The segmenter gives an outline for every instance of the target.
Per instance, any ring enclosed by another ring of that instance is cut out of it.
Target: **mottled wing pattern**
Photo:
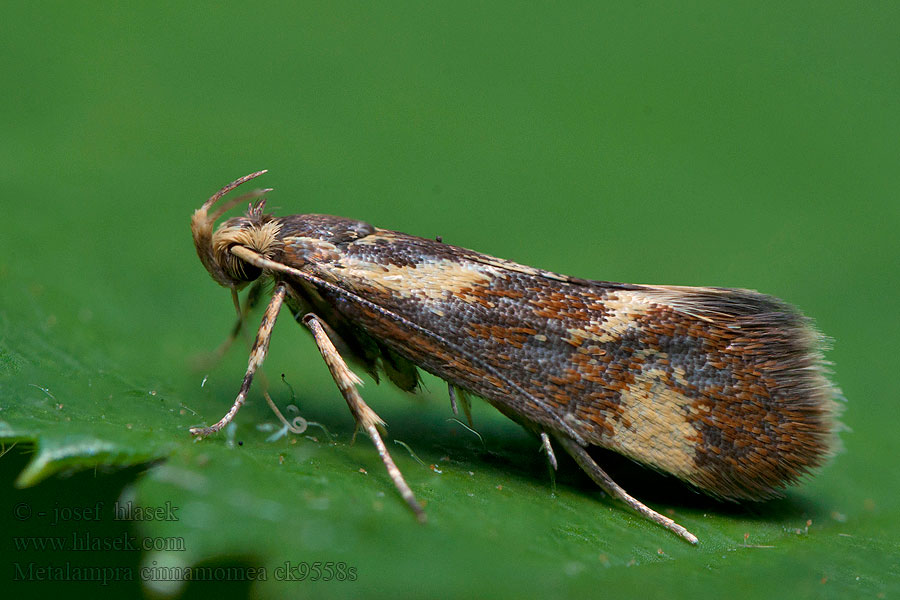
[[[823,462],[832,448],[834,390],[825,376],[818,335],[807,319],[782,301],[749,290],[635,285],[581,280],[536,269],[423,238],[372,228],[337,242],[341,251],[328,255],[317,240],[318,259],[307,270],[349,293],[319,290],[326,304],[400,358],[416,365],[488,400],[505,414],[536,430],[561,430],[587,444],[605,447],[688,481],[714,496],[731,499],[763,499]],[[293,236],[287,226],[283,249],[287,262],[310,260],[304,236]]]

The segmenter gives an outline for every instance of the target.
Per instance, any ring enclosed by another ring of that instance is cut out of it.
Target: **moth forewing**
[[[415,388],[417,367],[448,381],[451,389],[478,395],[540,436],[549,457],[554,457],[549,439],[554,438],[602,488],[644,515],[694,543],[697,539],[681,526],[646,507],[615,484],[587,454],[589,446],[605,447],[679,478],[713,496],[735,500],[766,499],[824,462],[834,447],[836,391],[826,377],[818,335],[808,319],[782,300],[747,290],[640,285],[583,280],[541,270],[428,239],[376,228],[365,222],[326,215],[293,215],[279,218],[262,212],[262,200],[243,216],[227,220],[214,234],[206,213],[224,194],[219,192],[195,216],[195,242],[202,261],[218,283],[236,290],[258,276],[274,279],[276,292],[310,329],[354,415],[369,432],[401,494],[418,514],[424,514],[378,438],[377,427],[365,425],[366,406],[339,366],[345,363],[328,338],[340,339],[342,348],[374,374],[380,369],[405,390]],[[272,331],[265,318],[252,353],[262,359],[256,347]],[[255,173],[223,189],[227,191],[262,173]],[[239,406],[238,401],[225,418],[231,419]]]

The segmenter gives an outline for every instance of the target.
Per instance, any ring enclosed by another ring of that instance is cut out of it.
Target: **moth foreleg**
[[[320,320],[316,315],[309,313],[302,320],[312,333],[319,349],[335,381],[359,426],[364,429],[372,440],[396,488],[420,521],[425,523],[426,517],[424,510],[415,498],[414,494],[391,457],[378,431],[378,427],[385,423],[364,401],[355,387],[363,382],[349,368],[334,346]]]
[[[672,520],[654,511],[630,495],[610,478],[608,474],[595,462],[586,449],[573,440],[557,433],[556,438],[582,469],[590,476],[593,481],[612,497],[620,500],[637,512],[652,521],[668,529],[692,544],[698,544],[698,538],[683,527]]]
[[[237,315],[237,319],[228,336],[217,349],[210,353],[198,357],[194,362],[194,369],[201,370],[212,368],[224,357],[244,329],[243,325],[249,313],[258,303],[262,290],[262,283],[258,279],[250,287],[242,307],[236,291],[232,290],[233,299]]]
[[[232,407],[227,414],[214,425],[202,428],[198,427],[189,429],[191,433],[200,437],[204,437],[216,432],[223,428],[231,422],[238,411],[244,403],[255,373],[264,361],[269,346],[272,330],[285,296],[286,288],[283,284],[278,284],[267,307],[252,347],[247,369],[238,395]]]

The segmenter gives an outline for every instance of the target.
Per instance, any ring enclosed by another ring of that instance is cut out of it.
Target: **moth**
[[[229,183],[193,213],[191,226],[198,257],[217,283],[231,290],[241,324],[240,289],[266,281],[274,288],[251,350],[247,370],[233,406],[215,425],[190,429],[195,436],[206,437],[228,425],[244,402],[255,373],[265,358],[276,317],[283,306],[310,331],[355,420],[371,437],[396,487],[421,521],[426,515],[386,449],[378,430],[383,422],[356,390],[361,380],[347,367],[346,356],[409,392],[417,388],[420,368],[448,382],[454,411],[457,399],[477,395],[540,437],[551,464],[556,465],[553,443],[565,450],[607,494],[694,544],[698,539],[685,528],[641,503],[616,484],[592,458],[590,447],[607,448],[651,468],[676,477],[715,498],[738,501],[767,499],[822,464],[835,448],[837,390],[828,379],[821,348],[822,339],[808,318],[780,299],[745,289],[632,284],[585,280],[526,266],[434,240],[378,228],[364,221],[318,214],[275,216],[264,212],[266,189],[239,196],[210,212],[227,193],[266,172],[261,170]],[[214,232],[214,224],[228,209],[249,201],[247,214],[225,220]]]

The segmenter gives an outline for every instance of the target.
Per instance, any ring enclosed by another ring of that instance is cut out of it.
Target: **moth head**
[[[225,186],[194,212],[191,222],[192,233],[198,255],[203,265],[220,285],[237,291],[262,275],[261,269],[242,260],[230,252],[233,247],[241,245],[268,258],[279,248],[280,223],[272,216],[264,213],[265,199],[260,199],[253,205],[253,201],[272,189],[259,189],[229,200],[210,214],[209,212],[222,197],[242,184],[263,174],[264,170],[243,177]],[[244,216],[228,219],[214,231],[215,222],[228,210],[241,202],[249,202],[249,208]]]

